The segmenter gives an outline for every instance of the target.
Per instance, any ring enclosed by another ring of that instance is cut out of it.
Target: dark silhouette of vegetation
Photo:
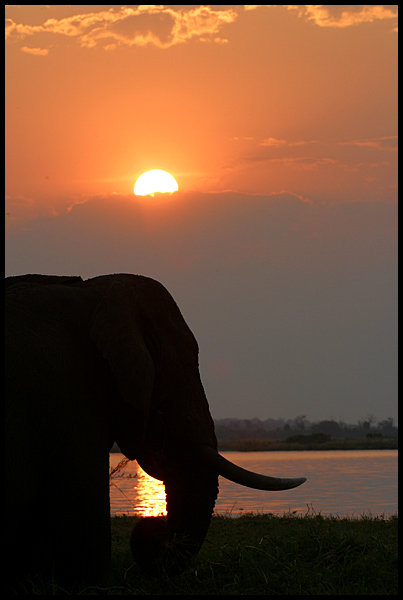
[[[324,443],[330,441],[332,436],[330,434],[318,433],[314,433],[309,435],[298,434],[291,436],[284,441],[290,443],[300,443],[304,444],[315,443]]]
[[[331,419],[313,423],[308,421],[305,415],[301,415],[287,421],[280,419],[268,419],[264,421],[257,418],[251,419],[244,419],[228,418],[215,421],[215,430],[220,450],[255,451],[259,450],[332,449],[370,449],[397,448],[398,427],[394,423],[392,416],[376,424],[376,419],[372,414],[354,424],[349,424]],[[110,452],[119,452],[119,448],[115,444]]]
[[[228,418],[215,421],[215,430],[218,441],[256,440],[277,441],[283,441],[290,442],[292,437],[296,443],[296,436],[301,436],[298,443],[322,443],[331,439],[368,439],[398,437],[398,427],[394,423],[394,419],[390,417],[377,423],[375,415],[368,415],[356,424],[348,424],[342,421],[328,420],[312,423],[307,420],[305,415],[301,415],[287,421],[280,419],[268,419],[263,421],[257,418],[251,419],[236,419]]]

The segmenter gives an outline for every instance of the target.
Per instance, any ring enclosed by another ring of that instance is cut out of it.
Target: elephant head
[[[32,415],[42,426],[44,414],[52,404],[51,427],[57,428],[60,436],[72,439],[71,422],[78,423],[88,441],[88,449],[94,456],[107,451],[114,440],[129,459],[136,459],[145,471],[164,482],[167,500],[167,518],[145,518],[133,529],[131,547],[134,558],[148,573],[179,572],[198,551],[207,532],[218,491],[218,474],[241,485],[266,490],[290,489],[303,483],[305,478],[281,479],[255,474],[234,465],[218,454],[213,422],[199,374],[197,343],[172,297],[160,283],[146,277],[121,274],[97,277],[83,282],[80,278],[61,278],[36,275],[8,278],[10,337],[14,342],[14,354],[21,358],[21,353],[35,354],[35,369],[26,374],[25,383],[14,384],[23,363],[14,356],[9,362],[8,402],[14,419],[18,419],[19,409],[13,409],[14,404],[24,405],[26,391],[34,388],[36,397],[42,393],[40,407]],[[53,394],[62,380],[65,387],[59,392],[62,409],[53,410]],[[96,487],[101,478],[98,465],[88,476],[88,486]],[[14,340],[24,337],[24,348]],[[92,503],[105,502],[92,495]],[[85,443],[80,439],[78,447],[86,449]],[[79,507],[70,507],[65,510],[80,511]],[[95,538],[89,551],[98,543]],[[42,369],[47,376],[38,373]]]

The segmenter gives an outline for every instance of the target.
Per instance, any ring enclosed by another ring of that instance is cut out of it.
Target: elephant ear
[[[154,378],[154,363],[144,341],[139,321],[140,311],[139,304],[133,289],[121,282],[114,281],[97,306],[93,315],[90,332],[90,336],[103,357],[107,361],[116,380],[119,394],[135,411],[137,417],[144,427],[150,408]]]

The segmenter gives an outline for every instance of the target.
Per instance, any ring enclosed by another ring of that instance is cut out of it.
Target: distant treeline
[[[369,415],[355,425],[333,420],[324,420],[317,423],[310,423],[303,414],[290,420],[277,419],[268,419],[263,421],[257,418],[249,420],[245,419],[227,418],[214,421],[217,439],[221,450],[237,450],[242,451],[315,449],[319,448],[328,449],[354,449],[397,448],[398,428],[391,417],[376,424],[376,419],[373,415]],[[119,447],[115,443],[110,452],[119,452]]]
[[[390,417],[383,421],[378,422],[374,416],[370,415],[354,424],[348,424],[341,421],[325,420],[315,423],[309,422],[303,414],[293,419],[289,420],[277,419],[262,420],[255,418],[250,420],[246,419],[226,418],[215,421],[215,430],[218,441],[259,440],[296,442],[303,443],[306,436],[311,441],[324,442],[333,439],[355,439],[364,438],[372,440],[398,436],[398,427],[394,423],[394,419]]]
[[[218,446],[219,451],[236,451],[245,452],[268,451],[332,450],[361,450],[398,449],[398,437],[383,436],[380,434],[369,434],[364,438],[353,438],[333,439],[329,434],[298,434],[290,437],[283,441],[255,439],[225,440],[219,441]]]

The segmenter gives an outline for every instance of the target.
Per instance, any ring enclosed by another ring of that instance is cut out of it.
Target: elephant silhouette
[[[28,275],[6,278],[6,546],[8,579],[15,581],[27,574],[51,575],[69,584],[100,581],[108,571],[111,544],[108,472],[108,452],[115,441],[125,456],[136,460],[147,473],[164,482],[167,500],[167,518],[143,518],[133,530],[130,543],[134,558],[145,571],[154,575],[180,572],[198,551],[206,535],[217,495],[219,474],[241,485],[268,490],[281,490],[295,487],[304,482],[304,478],[280,479],[252,473],[232,464],[218,454],[213,422],[199,374],[197,342],[168,291],[154,279],[130,274],[98,276],[84,281],[79,277]]]

